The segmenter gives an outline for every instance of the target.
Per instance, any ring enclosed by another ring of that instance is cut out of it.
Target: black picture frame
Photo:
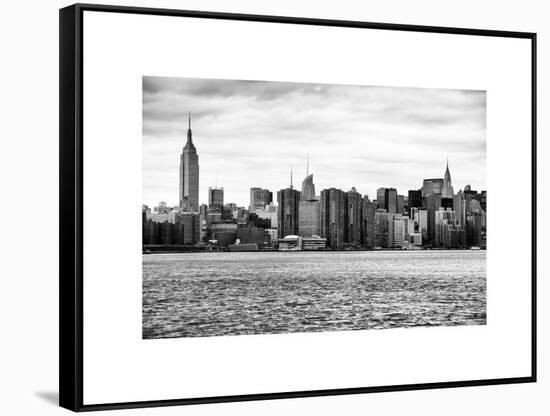
[[[60,101],[59,114],[60,136],[59,184],[60,188],[59,239],[59,406],[75,411],[84,411],[149,407],[289,398],[430,389],[535,382],[537,378],[537,321],[536,254],[537,238],[536,234],[537,212],[536,189],[537,185],[536,168],[536,105],[536,33],[380,23],[225,13],[85,4],[76,4],[60,10],[59,30],[60,36],[59,75]],[[214,397],[207,397],[84,405],[83,400],[83,160],[83,11],[138,14],[277,23],[418,32],[529,39],[531,43],[531,123],[532,211],[531,236],[531,374],[521,377],[379,386],[373,387],[281,392]]]

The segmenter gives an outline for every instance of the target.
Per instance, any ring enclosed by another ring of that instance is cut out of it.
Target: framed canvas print
[[[60,10],[60,405],[76,411],[531,382],[536,381],[536,166],[536,35],[531,33],[92,5],[74,5]]]

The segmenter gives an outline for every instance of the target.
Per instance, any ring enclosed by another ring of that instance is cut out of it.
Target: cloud
[[[162,199],[175,205],[177,198],[179,156],[186,140],[188,112],[192,112],[193,138],[199,155],[200,171],[200,200],[206,203],[208,186],[224,185],[225,201],[247,206],[250,186],[262,186],[275,191],[288,186],[290,166],[294,166],[295,185],[300,184],[305,174],[306,155],[310,154],[310,167],[318,191],[332,186],[347,190],[354,186],[361,192],[374,198],[377,187],[394,186],[402,195],[421,186],[423,178],[443,176],[447,156],[456,190],[470,184],[477,189],[486,189],[486,93],[482,91],[270,82],[153,77],[143,77],[143,156],[144,202],[153,205]]]

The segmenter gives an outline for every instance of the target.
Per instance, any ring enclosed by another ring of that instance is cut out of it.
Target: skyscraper
[[[396,211],[398,214],[402,214],[404,210],[405,204],[405,200],[404,195],[397,195],[397,199],[396,204],[397,202],[397,207]]]
[[[446,169],[444,176],[442,189],[441,194],[442,192],[442,198],[446,198],[451,199],[453,198],[454,193],[452,185],[451,177],[448,164],[448,159]]]
[[[387,247],[388,241],[388,220],[392,214],[388,214],[385,209],[377,209],[375,213],[374,220],[374,230],[375,236],[374,243],[375,247]]]
[[[333,188],[321,190],[320,201],[320,223],[321,237],[327,238],[327,246],[333,249],[341,249],[345,240],[345,235],[346,223],[345,219],[346,209],[346,193],[339,189]]]
[[[387,219],[388,234],[387,247],[393,248],[402,247],[406,243],[406,239],[408,223],[408,218],[400,214],[388,214]]]
[[[346,204],[346,242],[358,246],[361,244],[361,223],[362,201],[362,196],[354,187],[347,193]]]
[[[189,212],[199,212],[199,168],[198,155],[195,147],[192,141],[191,116],[189,112],[188,130],[187,133],[187,141],[182,151],[180,158],[179,189],[179,203],[181,210]]]
[[[422,191],[420,190],[409,190],[408,193],[408,202],[409,210],[412,208],[420,208],[422,205]]]
[[[299,220],[298,235],[302,237],[311,237],[314,235],[320,235],[320,202],[317,200],[313,200],[309,201],[299,201]]]
[[[298,235],[304,237],[309,237],[320,234],[320,204],[315,195],[315,187],[313,181],[313,174],[309,174],[309,158],[308,161],[308,166],[306,170],[307,175],[302,184],[302,188],[299,205],[299,220]]]
[[[283,189],[277,192],[278,208],[278,234],[279,238],[283,238],[289,235],[298,235],[299,205],[299,192],[293,189],[291,184],[290,188]]]
[[[386,209],[388,213],[398,213],[398,204],[397,200],[398,198],[397,194],[397,190],[394,188],[385,188],[385,209]]]
[[[315,187],[313,181],[313,174],[309,174],[309,158],[308,156],[306,171],[306,178],[302,181],[301,200],[304,201],[312,201],[316,199],[315,194]]]
[[[436,179],[424,179],[423,182],[422,193],[422,197],[426,197],[433,194],[441,194],[444,182],[444,180],[439,178],[434,178]]]
[[[463,193],[461,189],[453,198],[453,211],[455,211],[458,223],[460,225],[464,227],[466,226],[466,201]]]
[[[441,200],[442,202],[441,194],[436,193],[432,193],[425,198],[425,206],[427,210],[428,230],[428,239],[431,244],[434,244],[435,240],[435,213],[442,207]]]
[[[273,202],[273,194],[267,189],[263,189],[259,187],[251,187],[250,190],[250,206],[249,208],[250,212],[256,212],[256,210],[263,210],[268,205]]]
[[[361,229],[362,235],[362,244],[368,248],[375,248],[375,224],[374,224],[376,208],[376,204],[370,201],[366,195],[363,199],[362,212],[362,225]]]
[[[224,191],[223,187],[219,188],[215,187],[216,188],[209,187],[208,192],[209,208],[216,208],[221,210],[223,208],[224,204]]]
[[[386,209],[385,197],[386,193],[386,188],[380,188],[378,189],[377,190],[377,197],[376,201],[378,205],[378,208],[382,209]]]

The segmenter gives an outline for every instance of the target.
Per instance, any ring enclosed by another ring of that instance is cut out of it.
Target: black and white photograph
[[[281,399],[299,413],[324,396],[343,396],[318,403],[334,403],[327,413],[343,412],[362,394],[375,393],[357,407],[390,414],[391,393],[415,399],[418,405],[402,404],[397,413],[426,412],[426,398],[439,410],[452,402],[469,406],[451,406],[457,414],[476,413],[477,399],[494,389],[537,381],[537,306],[537,273],[542,253],[540,224],[541,154],[537,155],[537,35],[523,18],[517,25],[482,8],[464,9],[467,19],[443,13],[430,17],[433,7],[420,7],[405,20],[389,8],[387,13],[346,9],[337,18],[317,8],[258,14],[251,8],[202,10],[77,4],[59,10],[59,65],[59,119],[48,117],[59,130],[59,257],[51,257],[59,270],[59,338],[59,404],[66,409],[82,411],[208,404],[213,410],[227,402],[259,401],[250,410],[261,413]],[[502,395],[488,397],[482,413],[523,412],[515,404],[503,406]],[[27,244],[10,242],[28,259],[19,268],[32,263]],[[45,155],[22,138],[27,154]],[[32,158],[12,172],[24,173]],[[32,334],[44,326],[24,326]],[[48,208],[47,198],[34,198]],[[29,101],[19,93],[16,103]],[[522,396],[520,408],[530,401]]]
[[[486,325],[488,292],[486,282],[487,222],[486,139],[487,91],[404,87],[142,76],[142,339],[274,334],[425,327]]]

